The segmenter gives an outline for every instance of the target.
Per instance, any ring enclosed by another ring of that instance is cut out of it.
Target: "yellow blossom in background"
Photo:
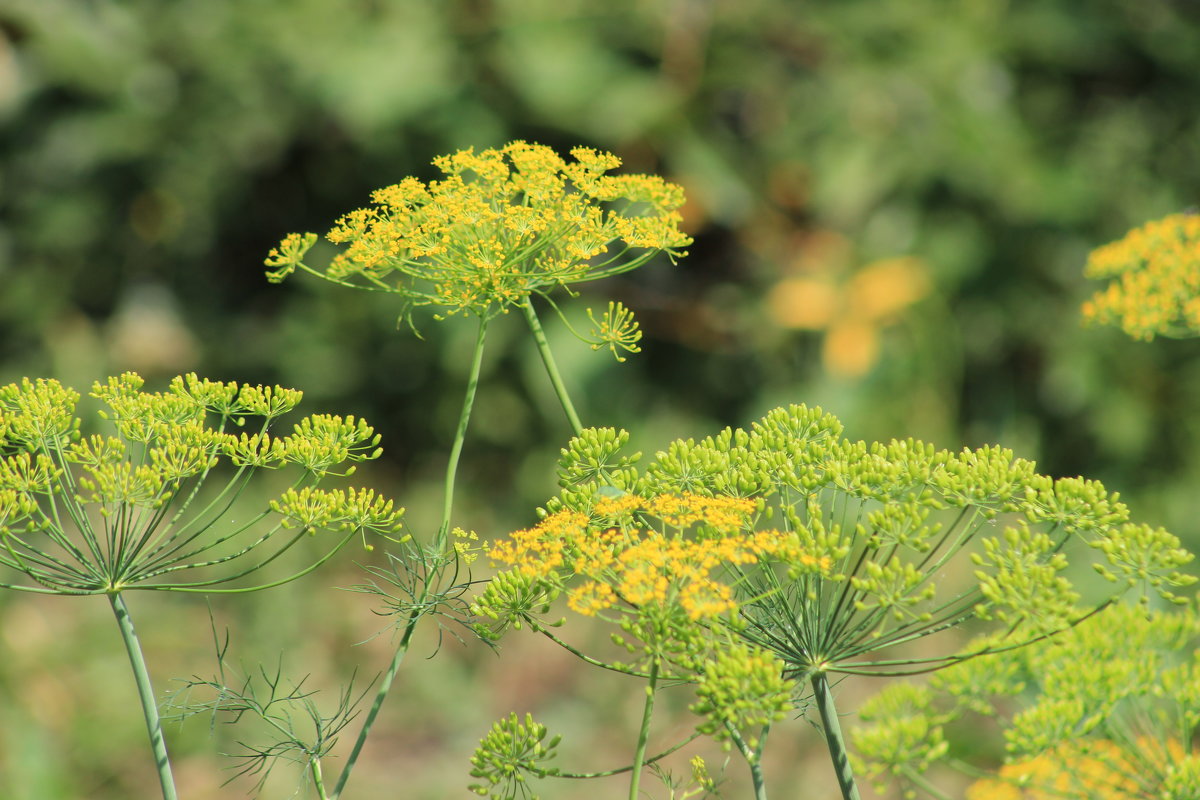
[[[1180,743],[1174,739],[1166,744],[1140,737],[1132,748],[1124,748],[1111,741],[1097,740],[1064,743],[1054,750],[1004,766],[999,771],[998,777],[976,781],[967,791],[965,800],[1143,800],[1154,796],[1170,765],[1184,758],[1185,753]]]
[[[1150,341],[1156,336],[1181,337],[1200,335],[1200,214],[1175,214],[1130,231],[1124,238],[1092,251],[1084,270],[1085,277],[1096,279],[1112,279],[1111,283],[1082,306],[1083,317],[1088,323],[1117,325],[1132,338]]]
[[[880,352],[880,336],[882,329],[907,308],[924,298],[931,288],[926,267],[920,260],[912,257],[898,257],[872,262],[841,282],[828,275],[803,275],[784,278],[769,291],[766,301],[769,315],[777,325],[789,329],[825,332],[822,350],[823,365],[830,373],[842,377],[853,378],[862,376],[877,363]]]

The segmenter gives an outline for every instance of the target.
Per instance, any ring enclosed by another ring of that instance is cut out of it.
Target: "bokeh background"
[[[1200,483],[1200,346],[1194,341],[1131,342],[1116,330],[1081,328],[1078,306],[1095,288],[1079,274],[1088,251],[1145,221],[1200,203],[1200,5],[1188,0],[608,0],[253,0],[0,0],[0,382],[50,375],[77,387],[130,368],[157,384],[178,373],[303,388],[308,410],[363,415],[384,435],[385,457],[359,476],[408,505],[414,534],[430,533],[473,331],[469,323],[417,320],[423,340],[400,328],[390,300],[297,278],[277,287],[264,281],[262,257],[288,231],[323,231],[377,188],[408,176],[433,177],[432,156],[522,138],[566,149],[579,143],[616,152],[631,171],[657,172],[687,187],[691,254],[676,267],[663,260],[562,304],[568,315],[617,297],[640,314],[644,352],[621,365],[549,326],[585,423],[629,428],[642,450],[749,421],[782,402],[818,404],[842,418],[852,438],[920,437],[950,449],[1000,442],[1054,475],[1088,475],[1121,492],[1138,516],[1200,545],[1195,487]],[[574,669],[564,657],[518,635],[495,657],[477,644],[421,642],[348,793],[359,798],[465,797],[467,757],[494,717],[530,709],[566,733],[564,768],[614,767],[628,757],[639,699],[626,685]],[[0,595],[0,787],[12,799],[153,797],[155,790],[125,659],[104,601],[42,600]],[[247,666],[276,662],[332,692],[357,664],[368,677],[389,658],[388,634],[364,597],[331,589],[363,580],[348,555],[341,566],[246,602],[132,598],[157,682],[212,670],[209,610]],[[460,487],[459,523],[490,537],[524,525],[553,490],[553,464],[569,430],[516,318],[494,327]],[[199,723],[172,732],[183,798],[242,797],[252,783],[228,779],[219,750],[234,749],[237,733]],[[815,799],[836,796],[821,743],[802,721],[779,735],[769,775]],[[545,797],[623,797],[618,780],[545,787]],[[292,797],[297,779],[283,766],[263,796]],[[690,725],[684,713],[663,723],[662,742]],[[746,791],[736,762],[731,762],[727,797]]]

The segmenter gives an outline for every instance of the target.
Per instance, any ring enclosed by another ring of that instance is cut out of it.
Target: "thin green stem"
[[[904,777],[936,800],[951,800],[951,796],[943,792],[914,770],[908,769],[904,769]]]
[[[659,667],[658,658],[652,661],[646,692],[646,698],[640,731],[633,761],[631,767],[631,778],[629,796],[629,800],[638,800],[640,778],[645,763],[651,718],[653,712]]]
[[[325,789],[323,778],[322,768],[320,759],[313,757],[310,762],[310,773],[317,793],[320,800],[328,800],[328,796]]]
[[[410,615],[392,661],[383,677],[375,698],[360,730],[358,737],[345,765],[342,770],[329,800],[337,800],[341,795],[366,741],[370,731],[410,645],[417,623],[422,615],[419,610],[413,610]]]
[[[440,551],[444,549],[449,532],[457,470],[474,401],[480,374],[488,320],[487,316],[480,316],[478,330],[466,389],[453,444],[451,450],[444,485],[444,496],[443,515],[434,549]]]
[[[177,800],[176,792],[158,710],[146,665],[131,618],[124,600],[119,592],[110,592],[109,598],[129,657],[145,719],[151,747],[156,765],[162,792],[163,800]]]
[[[819,671],[813,675],[811,681],[837,778],[844,800],[861,800],[856,786],[837,712],[825,672]]]
[[[767,796],[765,781],[761,764],[761,756],[765,743],[765,739],[769,731],[769,725],[764,725],[757,747],[752,747],[743,738],[734,726],[726,722],[725,727],[732,740],[747,763],[751,776],[755,794],[755,800],[766,800]]]
[[[584,773],[564,772],[558,773],[553,777],[567,779],[591,779],[611,776],[630,771],[634,768],[631,765],[608,770]],[[644,765],[655,763],[681,749],[702,735],[698,732],[693,732],[690,736],[673,746],[651,757],[645,759]]]
[[[545,335],[532,304],[531,298],[527,296],[520,307],[530,328],[548,376],[573,430],[576,435],[582,432],[583,427],[571,401],[557,367]]]

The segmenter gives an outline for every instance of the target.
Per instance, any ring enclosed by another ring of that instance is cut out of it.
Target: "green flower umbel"
[[[379,456],[378,437],[363,420],[316,414],[297,423],[289,436],[273,436],[272,424],[301,401],[300,391],[199,380],[195,375],[176,378],[165,393],[143,393],[141,377],[128,373],[94,385],[91,394],[109,407],[100,413],[112,426],[112,434],[81,437],[76,408],[78,393],[52,380],[25,381],[0,388],[0,564],[26,576],[28,583],[3,582],[3,587],[53,594],[112,594],[132,588],[204,592],[247,576],[294,545],[304,534],[324,530],[339,533],[326,558],[353,536],[372,531],[386,536],[398,530],[401,510],[370,490],[323,490],[314,485],[326,474],[351,474],[354,462]],[[298,477],[290,488],[251,518],[223,519],[256,470],[290,468]],[[200,491],[217,474],[222,487]],[[230,433],[227,429],[249,427],[253,432]]]

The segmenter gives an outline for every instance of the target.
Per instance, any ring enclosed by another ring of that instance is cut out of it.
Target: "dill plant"
[[[1195,580],[1179,571],[1191,558],[1171,533],[1130,521],[1125,505],[1097,481],[1041,475],[1032,463],[996,446],[950,453],[911,439],[869,444],[844,438],[840,421],[819,409],[796,405],[774,410],[747,429],[728,429],[702,440],[676,440],[642,468],[638,456],[621,453],[629,435],[608,429],[587,429],[562,452],[559,495],[547,507],[544,522],[492,546],[489,557],[511,568],[491,583],[476,604],[495,632],[527,625],[597,666],[625,672],[647,681],[646,713],[633,764],[642,765],[654,692],[663,679],[695,685],[701,732],[726,738],[746,759],[758,798],[767,796],[760,760],[771,726],[805,698],[818,713],[844,798],[859,794],[830,684],[838,675],[900,676],[935,670],[990,653],[1015,649],[1072,627],[1112,601],[1106,597],[1087,607],[1069,562],[1088,561],[1120,591],[1152,592],[1179,602],[1172,590]],[[616,640],[638,656],[632,663],[614,663],[577,651],[546,617],[551,599],[565,592],[572,610],[604,617],[617,626]],[[918,656],[894,650],[976,620],[991,625],[998,633],[972,650],[927,645]],[[629,798],[638,796],[635,776]]]
[[[142,392],[143,380],[132,372],[93,384],[91,395],[103,403],[109,433],[82,434],[77,407],[80,394],[52,379],[26,380],[0,388],[0,564],[6,569],[2,588],[45,595],[106,597],[111,604],[136,683],[164,800],[174,800],[176,793],[158,707],[125,596],[134,591],[240,594],[261,590],[300,578],[323,564],[356,535],[378,534],[392,539],[403,511],[370,489],[319,489],[325,477],[352,474],[355,462],[379,457],[378,437],[364,420],[320,414],[301,419],[286,436],[273,432],[278,420],[293,410],[303,396],[296,390],[203,380],[192,374],[175,378],[165,392]],[[233,521],[229,512],[260,469],[295,471],[293,484],[248,519]],[[331,534],[325,555],[289,575],[254,584],[254,574],[278,559],[303,538],[323,530]]]
[[[277,283],[300,271],[341,287],[395,295],[401,319],[415,330],[415,313],[428,308],[437,322],[466,317],[477,326],[463,400],[446,467],[441,524],[429,543],[409,542],[402,553],[388,553],[386,567],[369,567],[370,579],[355,589],[381,598],[400,635],[392,660],[383,673],[348,759],[331,791],[317,787],[322,800],[341,796],[421,620],[432,617],[442,628],[472,624],[467,592],[473,581],[462,570],[479,552],[472,533],[452,527],[457,468],[466,439],[491,320],[516,309],[524,318],[570,427],[578,434],[583,428],[542,327],[533,298],[541,298],[557,313],[551,294],[638,268],[660,253],[677,259],[691,240],[679,230],[683,190],[653,174],[607,174],[621,165],[617,156],[588,148],[574,148],[566,160],[544,145],[515,141],[497,149],[465,149],[432,161],[444,177],[426,182],[411,177],[372,193],[372,206],[348,212],[326,235],[337,251],[328,266],[316,268],[305,261],[319,237],[311,233],[289,233],[265,260],[269,279]],[[638,350],[641,331],[630,310],[612,301],[599,316],[589,308],[590,334],[578,333],[564,317],[569,330],[594,350],[607,349],[620,361]],[[541,758],[539,728],[512,717],[488,735],[500,737],[513,730],[538,762]],[[249,704],[241,698],[224,710],[236,714]],[[220,694],[232,688],[217,680],[208,684]],[[297,744],[292,751],[315,752],[315,746]]]

